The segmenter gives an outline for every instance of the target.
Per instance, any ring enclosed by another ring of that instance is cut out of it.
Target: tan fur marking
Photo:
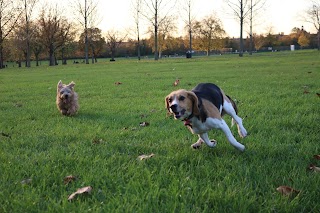
[[[209,101],[205,99],[202,99],[202,101],[203,107],[206,112],[208,117],[216,118],[221,119],[221,116],[219,111],[217,107]]]

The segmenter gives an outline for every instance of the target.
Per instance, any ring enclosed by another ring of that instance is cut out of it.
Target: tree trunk
[[[25,0],[24,3],[25,9],[25,13],[26,29],[26,67],[30,67],[31,66],[30,59],[30,37],[29,20],[27,8],[27,1]]]
[[[37,53],[35,56],[36,62],[36,66],[39,66],[39,55]]]
[[[155,46],[154,59],[157,60],[159,59],[158,48],[158,29],[157,28],[159,27],[155,26],[155,34],[154,38]]]
[[[249,51],[249,55],[252,55],[253,49],[253,42],[252,33],[253,35],[252,28],[252,0],[251,0],[250,9],[250,36]]]
[[[87,22],[87,0],[85,0],[85,13],[84,17],[85,21],[85,63],[88,64],[89,64],[88,53],[88,37]]]
[[[54,52],[50,47],[49,54],[49,66],[55,66],[55,61]]]
[[[239,56],[242,57],[243,55],[244,44],[243,43],[243,20],[244,22],[243,18],[244,20],[243,13],[243,0],[241,0],[240,11],[240,45]]]
[[[189,50],[190,58],[192,58],[192,32],[191,27],[190,25],[189,36]]]
[[[64,48],[62,48],[61,51],[62,64],[65,65],[67,64],[67,61],[64,54]]]
[[[155,46],[154,59],[157,60],[159,59],[158,50],[158,12],[156,7],[155,12],[155,16],[154,31],[154,38]],[[155,5],[158,6],[158,5],[157,1]]]
[[[141,56],[140,43],[140,39],[138,34],[137,48],[138,58],[138,60],[141,60]]]

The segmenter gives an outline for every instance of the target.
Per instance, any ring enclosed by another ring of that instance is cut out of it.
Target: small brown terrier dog
[[[58,109],[61,113],[62,115],[71,116],[75,115],[77,112],[79,108],[78,100],[78,96],[76,92],[74,92],[74,88],[75,84],[73,81],[67,85],[63,84],[61,80],[58,82],[57,89],[56,104]]]

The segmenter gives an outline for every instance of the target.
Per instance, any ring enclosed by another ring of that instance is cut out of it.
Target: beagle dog
[[[226,113],[232,117],[232,126],[236,122],[238,129],[239,136],[243,138],[247,136],[247,132],[242,123],[242,119],[237,114],[238,111],[235,102],[218,87],[214,84],[208,83],[200,83],[191,91],[189,91],[182,89],[171,92],[165,99],[165,105],[170,114],[174,114],[174,119],[184,121],[184,125],[188,127],[193,134],[198,134],[199,140],[191,146],[196,149],[200,147],[204,141],[209,147],[216,147],[216,140],[210,140],[207,132],[212,129],[221,129],[224,133],[231,144],[240,151],[245,151],[245,146],[238,142],[235,138],[222,116]]]

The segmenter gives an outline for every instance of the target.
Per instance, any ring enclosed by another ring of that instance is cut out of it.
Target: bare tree
[[[168,45],[167,39],[173,36],[171,34],[175,32],[177,29],[175,22],[176,18],[173,16],[167,16],[161,23],[159,26],[158,31],[158,46],[159,58],[163,57],[162,56],[162,52],[167,49],[168,49]]]
[[[317,42],[318,50],[320,50],[320,1],[318,0],[311,0],[311,5],[309,9],[307,10],[306,15],[306,21],[312,24],[316,30],[317,34]]]
[[[101,29],[97,28],[88,28],[87,31],[88,31],[89,43],[90,44],[89,47],[88,52],[90,53],[91,51],[92,64],[96,62],[97,62],[97,56],[100,55],[103,49],[104,47],[105,49],[106,42],[101,33]],[[85,36],[85,32],[84,32],[80,35],[79,46],[82,49],[84,49],[83,41]]]
[[[0,0],[0,68],[1,70],[4,66],[4,59],[3,48],[4,42],[16,27],[19,19],[22,14],[22,10],[20,6],[14,1],[4,0]]]
[[[169,15],[173,10],[174,7],[176,3],[176,0],[142,0],[144,5],[144,8],[141,14],[149,21],[154,29],[154,59],[157,60],[159,59],[159,53],[158,44],[159,46],[158,39],[158,34],[159,26]]]
[[[184,0],[182,8],[185,11],[186,15],[186,19],[184,19],[185,24],[185,28],[187,29],[189,37],[189,52],[191,58],[192,56],[192,35],[193,25],[195,21],[195,17],[192,14],[192,9],[194,1],[195,0]]]
[[[23,59],[24,58],[26,67],[28,67],[27,60],[28,56],[30,60],[30,51],[28,54],[28,46],[30,49],[30,38],[27,42],[28,38],[26,28],[26,21],[25,21],[23,16],[21,16],[21,21],[19,21],[19,25],[13,31],[13,35],[12,33],[11,39],[14,41],[12,45],[13,45],[16,52],[15,52],[14,56],[16,61],[19,61],[20,64]],[[31,28],[31,23],[29,23],[28,29],[28,33],[31,33],[32,29]]]
[[[213,15],[207,16],[200,21],[202,22],[196,22],[194,26],[195,41],[195,45],[199,50],[204,49],[206,50],[207,54],[208,57],[209,55],[211,50],[216,49],[222,48],[222,39],[225,34],[225,32],[223,29],[221,22],[219,18],[217,18],[215,14],[211,14]]]
[[[256,12],[264,6],[266,0],[227,0],[225,1],[230,8],[233,12],[233,14],[238,20],[240,24],[240,39],[239,56],[242,57],[244,49],[243,34],[244,23],[246,18],[250,17],[250,38],[252,42],[252,22],[254,13]]]
[[[95,28],[97,23],[101,19],[99,19],[97,10],[99,2],[94,0],[84,0],[76,0],[75,2],[73,1],[72,0],[71,5],[76,13],[76,18],[81,25],[84,29],[85,35],[85,41],[84,39],[85,45],[85,63],[89,65],[89,53],[88,55],[89,47],[89,43],[88,32],[88,28]]]
[[[36,66],[39,66],[39,57],[40,53],[42,53],[44,49],[44,46],[41,41],[41,30],[39,26],[38,26],[34,23],[32,23],[31,28],[33,31],[33,35],[31,41],[31,48],[34,54],[36,61]]]
[[[47,50],[49,54],[49,66],[53,66],[57,64],[56,58],[57,50],[64,47],[65,43],[70,40],[73,35],[72,28],[71,29],[72,24],[68,22],[66,18],[60,15],[57,8],[43,8],[41,12],[39,20],[40,34],[41,40],[44,46]]]
[[[109,47],[111,55],[111,60],[109,61],[115,61],[115,59],[116,51],[120,44],[124,41],[127,36],[128,35],[122,35],[118,32],[113,30],[111,30],[107,32],[106,37],[106,42],[108,47]]]
[[[30,21],[32,14],[33,10],[35,6],[38,1],[39,0],[23,0],[24,2],[24,8],[25,22],[25,26],[26,44],[26,67],[30,67],[31,66],[30,61],[31,52],[30,45],[30,41],[32,34],[31,36],[30,29]]]
[[[137,38],[137,50],[138,60],[142,59],[141,58],[140,38],[140,23],[141,5],[141,1],[143,0],[132,0],[133,14],[133,16],[135,24],[135,31]]]

